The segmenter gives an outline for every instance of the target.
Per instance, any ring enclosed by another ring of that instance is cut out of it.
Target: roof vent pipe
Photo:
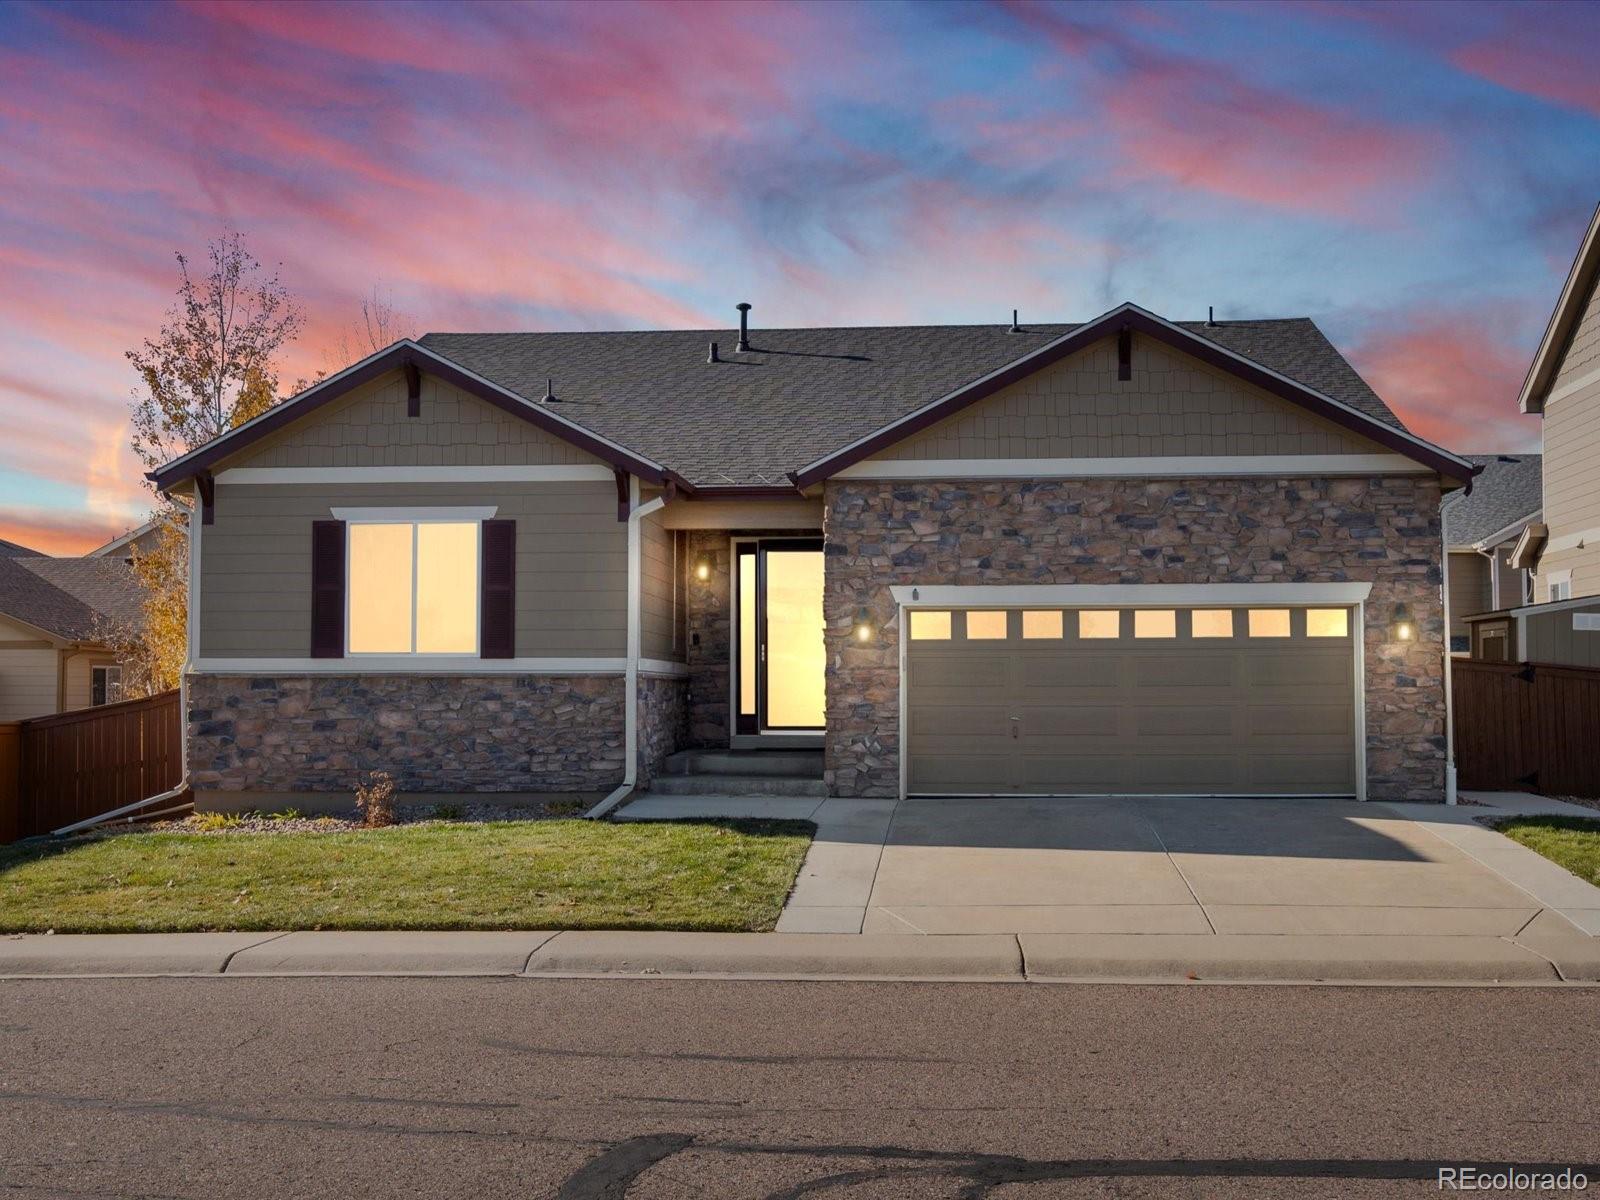
[[[1216,327],[1217,324],[1214,317],[1214,306],[1208,306],[1208,317],[1206,323],[1207,327]]]
[[[740,332],[736,352],[746,352],[750,350],[750,346],[748,338],[748,314],[752,306],[749,302],[741,302],[736,306],[740,315]]]
[[[549,403],[555,401],[553,390],[553,379],[547,377],[547,385],[546,392],[540,399],[539,403]]]
[[[1009,332],[1014,333],[1018,333],[1022,332],[1018,319],[1018,310],[1013,308],[1013,318]]]
[[[718,342],[713,341],[709,343],[709,347],[707,363],[716,363],[720,362]]]

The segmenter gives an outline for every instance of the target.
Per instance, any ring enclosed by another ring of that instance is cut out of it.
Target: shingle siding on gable
[[[599,460],[563,440],[494,407],[426,373],[422,376],[420,416],[407,417],[407,388],[402,374],[395,372],[355,390],[350,396],[314,413],[225,464],[232,467],[333,467],[495,465],[595,465]]]
[[[1544,458],[1544,517],[1551,541],[1600,528],[1600,379],[1546,406],[1543,418]],[[1549,599],[1549,576],[1552,571],[1572,570],[1572,597],[1600,594],[1600,537],[1591,537],[1585,547],[1545,551],[1537,567],[1537,601]]]
[[[1334,454],[1383,454],[1385,449],[1152,339],[1135,336],[1130,381],[1118,382],[1116,339],[1106,339],[887,449],[877,458],[891,460]]]
[[[1553,380],[1551,390],[1556,391],[1600,367],[1600,286],[1592,289],[1583,314],[1574,332],[1560,368]]]

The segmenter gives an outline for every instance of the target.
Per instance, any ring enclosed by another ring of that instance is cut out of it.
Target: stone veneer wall
[[[689,668],[687,745],[694,748],[727,748],[730,734],[731,588],[732,557],[728,531],[689,531],[686,542],[688,571],[686,660]],[[698,563],[710,563],[710,578],[702,582],[695,573]]]
[[[1371,799],[1441,800],[1444,782],[1443,611],[1439,595],[1441,540],[1438,481],[1432,477],[1398,476],[1366,479],[1253,479],[1004,481],[893,483],[830,481],[825,489],[828,698],[825,774],[831,796],[893,796],[899,787],[899,635],[892,585],[1322,582],[1370,581],[1365,641],[1368,794]],[[1397,603],[1408,604],[1419,634],[1410,644],[1390,641],[1389,625]],[[880,636],[865,646],[849,636],[863,604],[875,618]]]
[[[689,685],[686,679],[641,674],[639,681],[638,747],[637,786],[646,787],[653,781],[666,757],[688,744],[689,720]]]
[[[624,761],[623,676],[372,675],[250,676],[193,675],[189,680],[189,763],[191,782],[197,791],[350,792],[360,774],[378,769],[390,772],[403,792],[538,792],[609,791],[621,782]]]

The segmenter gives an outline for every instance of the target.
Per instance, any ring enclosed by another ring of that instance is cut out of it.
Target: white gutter
[[[1451,641],[1451,614],[1449,580],[1449,551],[1442,538],[1441,598],[1444,618],[1443,677],[1445,697],[1446,751],[1445,800],[1446,805],[1458,804],[1457,785],[1457,775],[1454,752],[1453,683]]]
[[[595,819],[605,816],[629,797],[637,784],[638,725],[637,716],[638,684],[642,637],[642,602],[641,519],[665,507],[665,498],[659,496],[641,505],[638,501],[638,478],[630,478],[631,506],[627,521],[628,588],[627,605],[627,648],[624,703],[625,755],[624,777],[620,786],[584,814],[584,819]]]

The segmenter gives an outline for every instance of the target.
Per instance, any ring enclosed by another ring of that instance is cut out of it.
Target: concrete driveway
[[[1533,897],[1417,823],[1375,805],[1320,800],[1182,799],[1014,799],[993,800],[910,800],[897,806],[888,825],[864,912],[862,932],[928,934],[989,932],[1099,934],[1436,934],[1514,936],[1542,909]]]

